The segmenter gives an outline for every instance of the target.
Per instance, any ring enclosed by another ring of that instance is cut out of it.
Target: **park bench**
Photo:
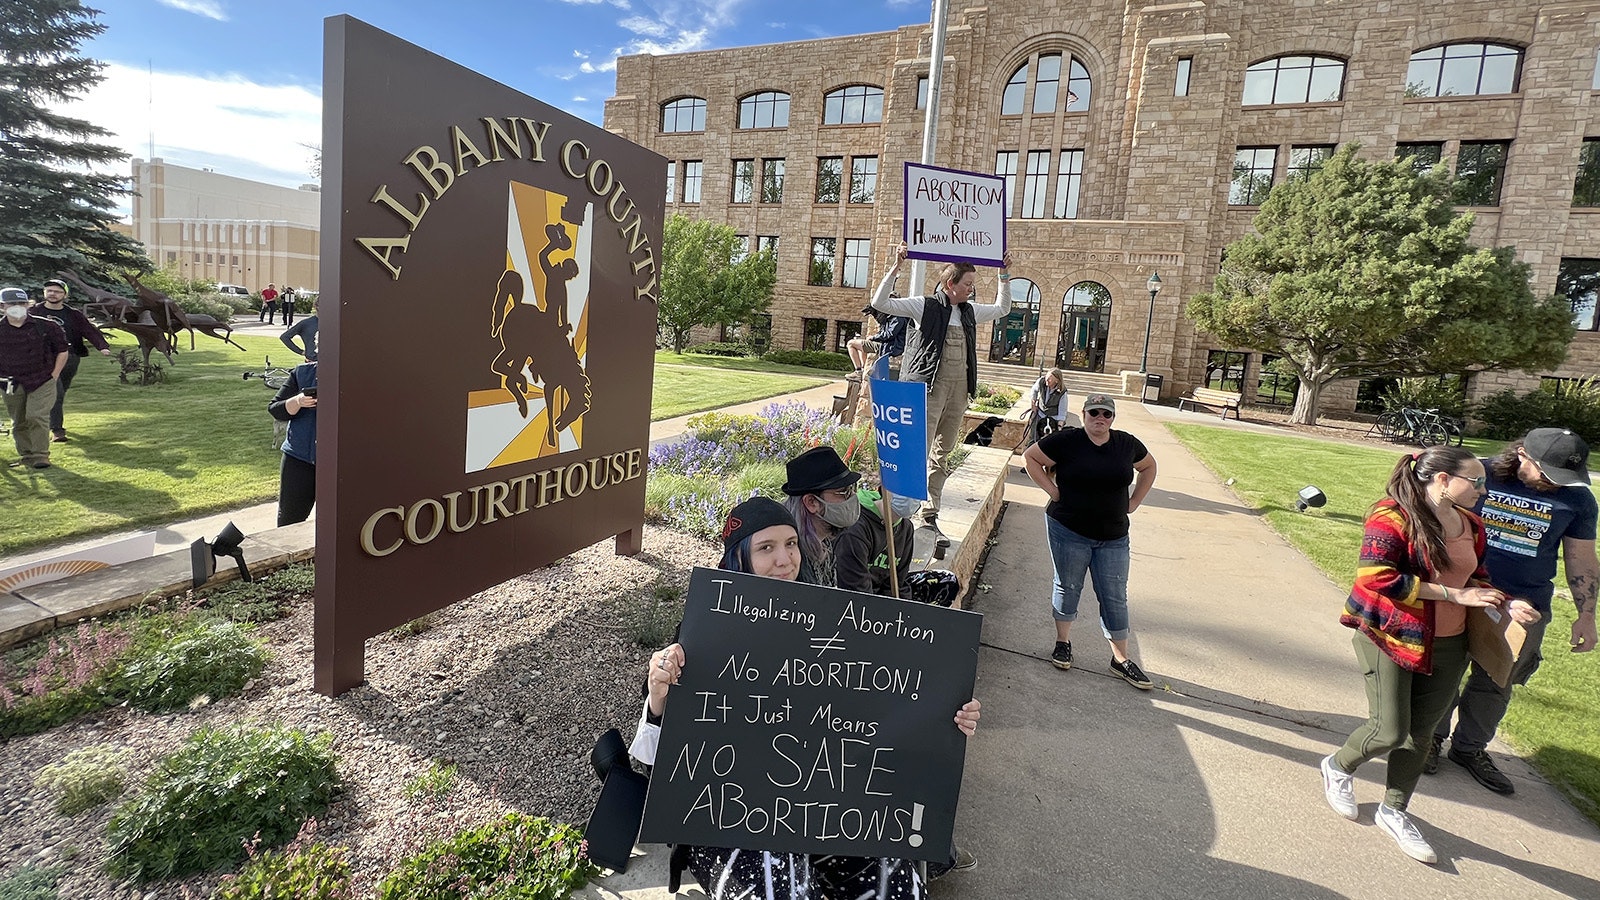
[[[1221,409],[1221,418],[1226,419],[1228,412],[1232,410],[1235,418],[1239,419],[1242,394],[1238,392],[1223,391],[1202,387],[1196,387],[1186,396],[1179,399],[1179,410],[1183,409],[1185,404],[1217,408]]]

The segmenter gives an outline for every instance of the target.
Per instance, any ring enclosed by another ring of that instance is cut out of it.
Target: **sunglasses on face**
[[[1106,410],[1096,409],[1086,411],[1086,415],[1091,418],[1097,418],[1114,419],[1116,414]]]
[[[1481,489],[1485,486],[1487,479],[1486,475],[1469,478],[1462,475],[1456,474],[1452,477],[1456,477],[1469,482],[1475,489]]]

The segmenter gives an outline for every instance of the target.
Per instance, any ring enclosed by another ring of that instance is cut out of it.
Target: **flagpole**
[[[945,53],[948,0],[933,0],[932,25],[929,70],[929,88],[925,116],[920,162],[924,165],[932,165],[935,161],[935,150],[939,119],[940,98],[942,91],[942,72]],[[925,278],[925,261],[915,258],[912,263],[908,296],[921,296],[924,290]]]

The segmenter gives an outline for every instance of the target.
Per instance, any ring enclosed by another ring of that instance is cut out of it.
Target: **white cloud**
[[[620,20],[617,24],[621,27],[633,33],[655,38],[664,37],[671,33],[671,27],[662,21],[640,16],[633,16]]]
[[[590,5],[599,5],[603,3],[607,3],[619,9],[628,10],[632,8],[629,0],[559,0],[569,5],[585,6]]]
[[[215,168],[220,173],[294,187],[312,180],[306,169],[309,152],[302,144],[320,145],[322,103],[318,92],[305,86],[259,84],[239,75],[206,75],[178,72],[147,72],[146,68],[113,63],[104,68],[105,79],[84,96],[58,108],[61,113],[88,120],[114,133],[109,141],[134,157],[148,158],[152,133],[155,155],[178,165]],[[126,162],[115,166],[115,174],[128,175]]]
[[[577,103],[585,103],[589,102],[589,98],[582,96],[572,96],[571,101]]]
[[[614,57],[610,60],[597,65],[586,60],[579,67],[579,71],[586,74],[592,74],[600,72],[607,72],[614,71],[616,67],[616,62]]]
[[[228,17],[218,0],[157,0],[163,5],[182,11],[191,13],[218,21],[227,21]]]

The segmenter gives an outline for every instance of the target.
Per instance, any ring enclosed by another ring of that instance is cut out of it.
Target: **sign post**
[[[680,637],[687,662],[668,702],[640,834],[641,841],[788,852],[944,860],[948,855],[964,766],[966,739],[953,722],[955,712],[973,696],[982,616],[972,612],[698,567],[692,575]]]

